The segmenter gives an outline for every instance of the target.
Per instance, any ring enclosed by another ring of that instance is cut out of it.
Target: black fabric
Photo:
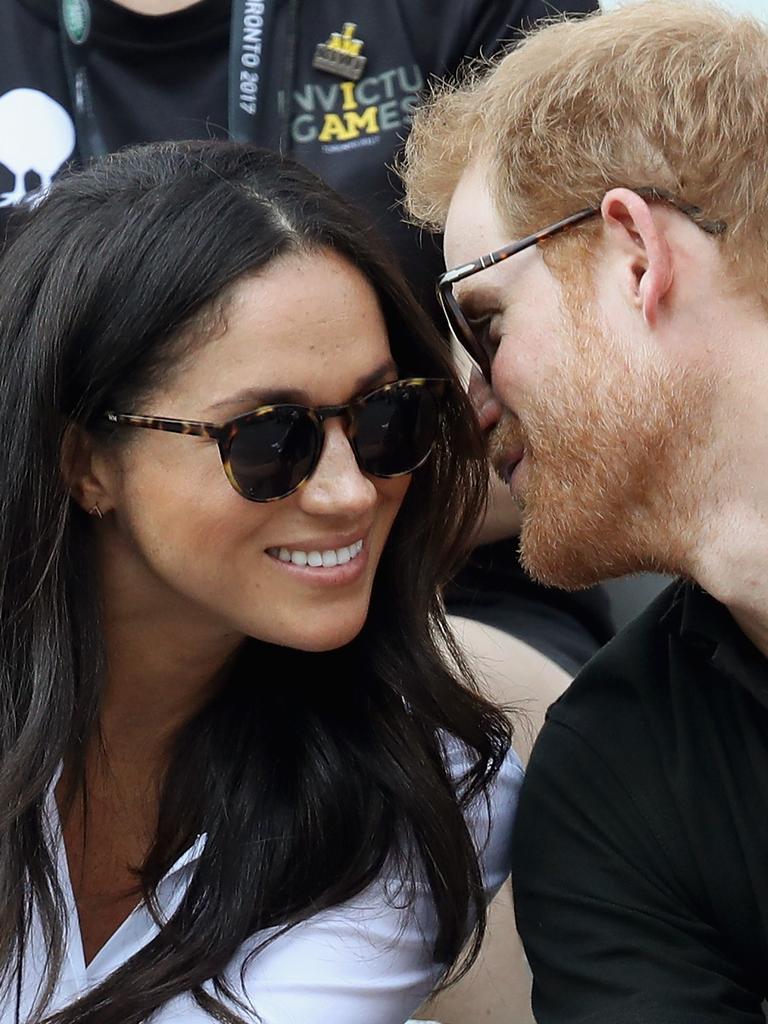
[[[404,224],[398,210],[399,184],[391,166],[408,129],[410,111],[433,78],[452,75],[468,56],[489,55],[538,19],[560,11],[585,12],[596,8],[597,0],[361,0],[294,1],[295,26],[291,24],[289,0],[278,0],[268,39],[262,43],[261,92],[272,106],[262,128],[269,140],[283,136],[283,148],[364,207],[396,251],[401,264],[424,305],[437,317],[434,282],[443,265],[440,240]],[[157,17],[136,14],[109,0],[91,0],[91,32],[84,52],[95,119],[109,149],[114,150],[136,142],[203,137],[226,137],[230,0],[203,0],[182,11]],[[4,0],[0,5],[0,241],[12,203],[78,157],[59,36],[56,0]],[[534,586],[519,569],[514,542],[484,549],[448,597],[449,609],[496,625],[534,645],[573,673],[611,633],[607,599],[599,592],[568,597]],[[315,46],[348,21],[355,22],[368,64],[352,94],[340,78],[311,67]],[[291,79],[288,106],[278,103],[287,76]]]
[[[542,1024],[763,1024],[762,1002],[768,992],[768,661],[745,637],[725,607],[691,583],[675,583],[597,655],[549,712],[530,762],[517,816],[513,870],[518,925],[534,972],[534,1011]]]
[[[517,537],[478,548],[448,589],[445,602],[451,612],[489,625],[521,638],[574,676],[598,648],[612,638],[613,628],[608,597],[603,587],[592,587],[582,591],[570,592],[542,586],[532,581],[520,566]]]
[[[395,209],[400,193],[396,175],[389,169],[407,131],[410,111],[431,78],[451,75],[467,56],[490,55],[521,28],[557,10],[586,11],[596,9],[596,0],[568,0],[564,4],[538,0],[406,0],[366,1],[350,6],[347,0],[299,3],[295,34],[289,31],[287,0],[277,3],[270,38],[264,40],[261,65],[262,93],[271,99],[272,122],[264,126],[271,139],[280,134],[279,94],[291,49],[292,85],[284,148],[344,194],[360,201],[399,253],[407,274],[425,303],[434,309],[434,277],[443,269],[440,242],[405,225]],[[227,135],[227,67],[230,12],[229,0],[202,0],[185,10],[155,18],[134,13],[109,0],[91,0],[91,34],[85,48],[95,116],[110,150],[137,142]],[[6,0],[0,7],[0,101],[11,89],[36,89],[71,110],[58,37],[56,0]],[[348,21],[355,22],[368,64],[351,101],[346,101],[340,78],[311,67],[315,48]],[[0,144],[0,193],[12,190],[14,180]],[[32,189],[40,178],[34,167],[22,168]],[[26,122],[26,132],[35,132],[34,118]],[[0,136],[5,126],[0,102]]]

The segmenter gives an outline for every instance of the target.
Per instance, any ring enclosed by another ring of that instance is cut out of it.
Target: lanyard
[[[264,121],[264,109],[266,105],[266,77],[265,72],[266,54],[271,42],[269,31],[275,0],[232,0],[228,80],[228,124],[230,137],[235,141],[246,142],[257,139],[257,126]]]
[[[232,6],[228,66],[228,123],[230,138],[242,142],[255,141],[281,149],[287,133],[288,111],[280,109],[278,137],[269,139],[268,115],[267,57],[273,42],[272,31],[275,9],[280,0],[232,0]],[[91,84],[88,72],[88,40],[90,35],[91,19],[89,0],[59,0],[58,11],[63,63],[74,117],[79,151],[82,159],[101,156],[109,151],[93,109]],[[285,97],[290,95],[294,68],[297,9],[296,0],[289,2],[289,22],[287,58],[283,63],[284,78],[280,101],[282,109],[288,107]]]
[[[105,155],[108,151],[93,111],[90,87],[85,61],[84,45],[90,33],[90,8],[87,0],[60,0],[58,8],[60,38],[64,68],[75,122],[77,143],[83,159]]]

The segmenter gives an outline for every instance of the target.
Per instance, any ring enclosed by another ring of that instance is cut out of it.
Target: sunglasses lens
[[[361,467],[370,474],[383,477],[402,475],[413,471],[425,461],[436,439],[439,426],[439,411],[435,395],[425,385],[405,384],[373,393],[365,400],[358,412],[354,443]]]
[[[320,437],[315,423],[306,410],[299,407],[281,406],[264,413],[252,422],[240,426],[233,438],[229,451],[230,470],[242,495],[252,501],[267,501],[286,496],[296,489],[311,473],[316,462],[320,444]]]
[[[444,297],[443,308],[450,327],[456,338],[476,364],[487,381],[491,381],[491,362],[488,352],[468,322],[454,294],[450,291]]]

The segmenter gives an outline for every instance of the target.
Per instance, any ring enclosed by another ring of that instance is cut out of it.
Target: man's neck
[[[760,651],[768,657],[768,623],[766,623],[765,617],[759,618],[757,614],[751,615],[743,615],[739,609],[731,609],[732,614],[742,631]]]
[[[768,658],[768,471],[768,426],[765,421],[764,387],[768,384],[756,366],[752,375],[735,376],[723,383],[722,392],[726,398],[718,413],[717,429],[721,442],[709,479],[703,485],[703,500],[698,519],[700,525],[689,569],[691,576],[713,596],[725,604],[745,634]]]
[[[693,577],[714,597],[725,604],[742,630],[759,650],[768,657],[768,505],[761,511],[730,503],[719,516],[713,516],[708,529],[710,542],[694,566]]]

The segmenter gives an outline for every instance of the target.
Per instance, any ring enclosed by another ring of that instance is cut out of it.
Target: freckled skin
[[[524,453],[513,479],[513,493],[522,510],[521,551],[524,567],[542,583],[574,589],[612,577],[648,569],[673,573],[684,571],[684,549],[706,477],[711,382],[693,367],[676,367],[659,351],[615,330],[596,302],[577,302],[547,265],[539,248],[534,246],[455,285],[455,294],[474,317],[490,316],[490,338],[498,346],[491,370],[498,422],[490,436],[491,458],[501,474]],[[512,240],[495,207],[487,187],[483,165],[469,167],[453,195],[445,228],[446,265],[454,267],[505,246]]]

